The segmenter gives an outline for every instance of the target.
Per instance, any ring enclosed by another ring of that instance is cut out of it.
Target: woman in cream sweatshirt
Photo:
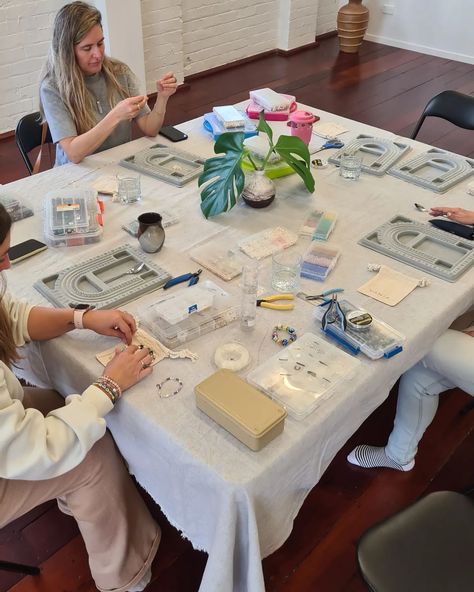
[[[47,340],[76,329],[88,329],[104,335],[116,336],[129,345],[136,328],[133,317],[125,312],[114,310],[107,311],[60,309],[32,306],[22,300],[15,300],[7,294],[3,277],[0,301],[0,528],[47,500],[57,498],[61,510],[76,518],[87,548],[92,575],[99,590],[122,592],[138,592],[145,588],[151,577],[151,564],[160,542],[160,531],[138,493],[110,436],[106,431],[105,415],[112,410],[122,392],[151,373],[149,350],[130,345],[117,347],[115,356],[106,367],[103,374],[80,394],[70,394],[64,399],[54,391],[22,387],[12,370],[19,359],[17,348],[32,340]],[[9,255],[11,220],[0,203],[0,272],[10,268]]]

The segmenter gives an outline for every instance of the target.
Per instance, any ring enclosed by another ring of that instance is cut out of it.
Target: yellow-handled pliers
[[[284,300],[294,300],[294,295],[289,293],[283,294],[277,294],[258,299],[256,303],[257,307],[261,307],[276,310],[290,310],[294,309],[294,303],[280,304],[274,303],[275,301]]]

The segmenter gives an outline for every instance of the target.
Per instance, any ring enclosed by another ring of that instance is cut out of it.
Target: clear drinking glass
[[[274,252],[272,260],[272,288],[279,293],[293,293],[297,291],[299,287],[300,277],[302,258],[300,253],[286,250]]]
[[[343,154],[340,159],[340,163],[339,172],[340,176],[346,179],[351,180],[358,180],[361,172],[362,166],[362,157],[354,155]]]
[[[117,175],[117,201],[123,204],[135,203],[141,200],[141,190],[140,175],[132,173],[121,173]]]

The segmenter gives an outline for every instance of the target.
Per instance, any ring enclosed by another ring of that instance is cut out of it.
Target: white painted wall
[[[473,64],[474,60],[474,33],[473,29],[474,19],[473,13],[474,5],[473,0],[364,0],[364,4],[370,9],[370,17],[368,29],[365,39],[372,41]],[[394,14],[383,14],[383,8],[386,4],[392,6]]]

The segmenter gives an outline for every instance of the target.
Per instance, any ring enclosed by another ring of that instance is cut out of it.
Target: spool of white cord
[[[229,342],[217,347],[214,354],[214,362],[217,367],[227,369],[236,372],[240,371],[248,365],[250,361],[250,355],[248,350],[242,344],[235,342]]]

